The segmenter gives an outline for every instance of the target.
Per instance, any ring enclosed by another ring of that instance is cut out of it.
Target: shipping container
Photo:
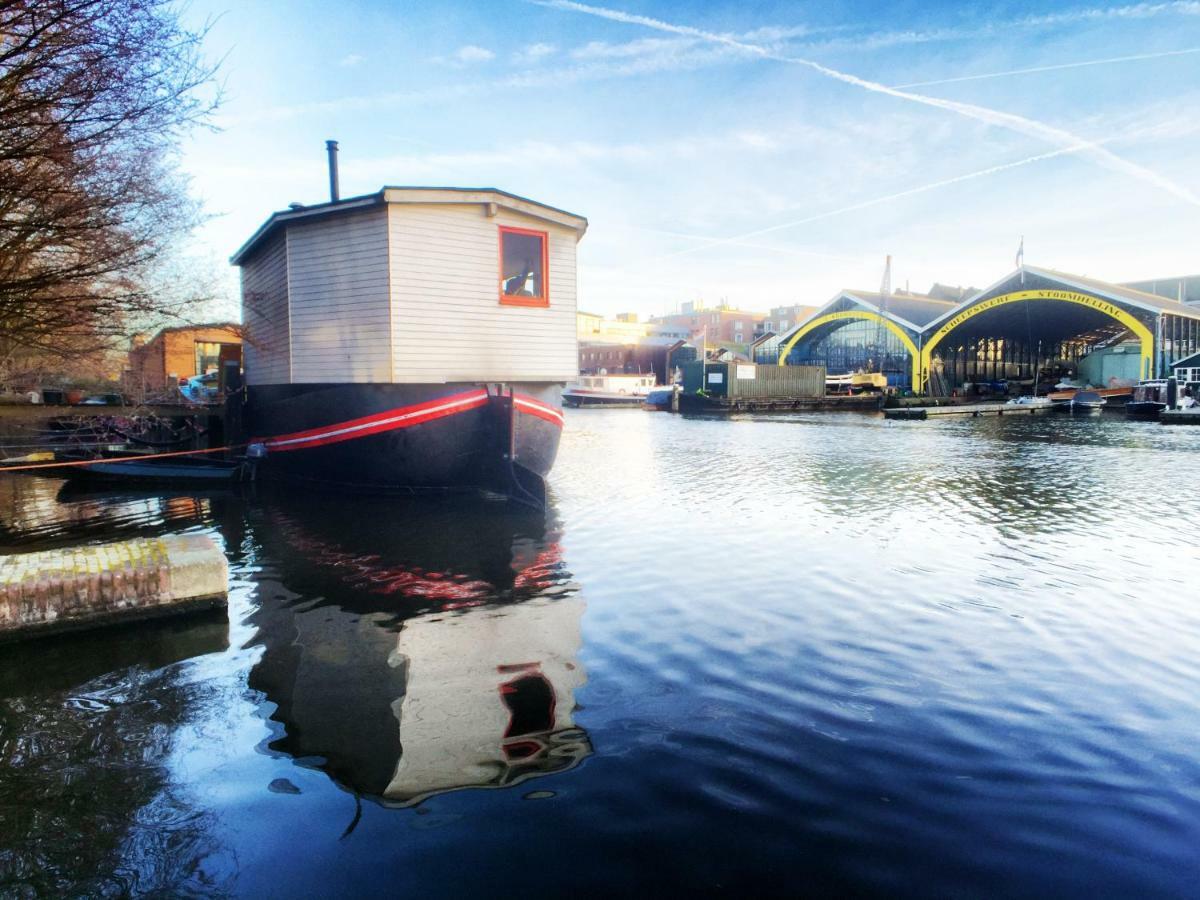
[[[710,397],[731,400],[784,400],[824,397],[826,369],[821,366],[793,366],[759,365],[743,362],[692,362],[683,366],[685,392],[696,393],[702,386]]]

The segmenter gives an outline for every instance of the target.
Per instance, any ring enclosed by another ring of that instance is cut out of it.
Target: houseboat
[[[1139,382],[1134,389],[1132,398],[1125,406],[1125,411],[1127,418],[1157,421],[1162,411],[1168,407],[1169,398],[1168,383],[1167,379],[1153,379]]]
[[[595,407],[599,406],[616,407],[640,407],[647,396],[656,386],[656,376],[652,374],[617,374],[580,375],[574,383],[567,385],[563,392],[563,404],[573,407]]]
[[[576,377],[576,245],[587,229],[586,218],[492,188],[385,187],[372,194],[340,199],[337,188],[336,143],[329,142],[331,201],[275,212],[231,258],[241,271],[245,353],[245,384],[242,434],[261,476],[377,490],[473,489],[498,492],[538,505],[561,438],[561,387]]]

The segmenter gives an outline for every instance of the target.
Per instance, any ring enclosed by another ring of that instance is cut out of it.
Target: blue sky
[[[550,3],[264,2],[193,1],[186,14],[193,23],[213,18],[207,52],[221,59],[226,95],[215,132],[196,134],[185,146],[183,165],[213,218],[196,236],[194,254],[218,268],[274,209],[326,199],[324,139],[340,140],[342,196],[371,192],[386,184],[494,186],[588,216],[590,229],[579,250],[580,306],[598,312],[662,312],[696,298],[757,309],[794,302],[820,303],[843,287],[875,288],[891,253],[894,285],[925,291],[933,281],[983,287],[1009,270],[1021,234],[1029,263],[1116,281],[1200,271],[1200,2],[1125,4],[747,3]],[[227,311],[236,312],[236,277],[229,270]]]

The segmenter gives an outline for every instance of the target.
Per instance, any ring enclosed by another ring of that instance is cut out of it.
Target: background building
[[[579,342],[579,369],[581,374],[654,374],[659,384],[670,384],[675,370],[698,356],[695,347],[680,339],[666,337],[648,336],[635,342],[622,344],[603,342]]]
[[[687,332],[690,343],[722,344],[727,343],[742,345],[745,350],[749,350],[749,345],[762,331],[761,324],[766,317],[765,313],[721,307],[702,309],[693,304],[684,304],[680,312],[657,317],[650,320],[656,325]]]
[[[175,381],[217,370],[222,360],[231,359],[241,360],[242,335],[240,325],[226,322],[164,328],[148,341],[137,337],[129,352],[128,367],[124,375],[127,390],[133,393],[160,391],[166,389],[171,379]]]
[[[818,307],[813,305],[799,304],[794,304],[786,306],[774,307],[762,322],[757,336],[762,336],[770,332],[781,334],[803,321],[817,311]]]
[[[1121,286],[1156,295],[1190,305],[1200,305],[1200,275],[1157,278],[1143,281],[1121,283]]]
[[[1162,289],[1160,293],[1026,265],[981,291],[934,285],[939,297],[898,291],[890,294],[850,290],[842,291],[805,321],[756,345],[756,361],[825,365],[831,375],[863,370],[885,373],[891,386],[939,395],[999,382],[1019,382],[1025,390],[1067,374],[1094,386],[1127,386],[1139,380],[1167,374],[1171,365],[1200,350],[1200,306],[1185,302],[1192,278],[1177,278],[1145,283]]]

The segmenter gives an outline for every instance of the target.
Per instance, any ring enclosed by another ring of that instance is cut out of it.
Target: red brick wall
[[[210,327],[162,331],[142,347],[131,350],[129,356],[129,366],[133,390],[144,384],[146,392],[160,391],[166,388],[168,375],[186,378],[196,375],[195,346],[196,342],[241,343],[240,331],[230,327]]]
[[[704,340],[710,343],[715,343],[719,341],[734,342],[739,331],[735,326],[740,322],[741,343],[749,343],[754,339],[755,324],[765,318],[763,313],[740,310],[717,310],[713,309],[690,313],[673,314],[654,320],[668,325],[688,329],[694,342]]]

